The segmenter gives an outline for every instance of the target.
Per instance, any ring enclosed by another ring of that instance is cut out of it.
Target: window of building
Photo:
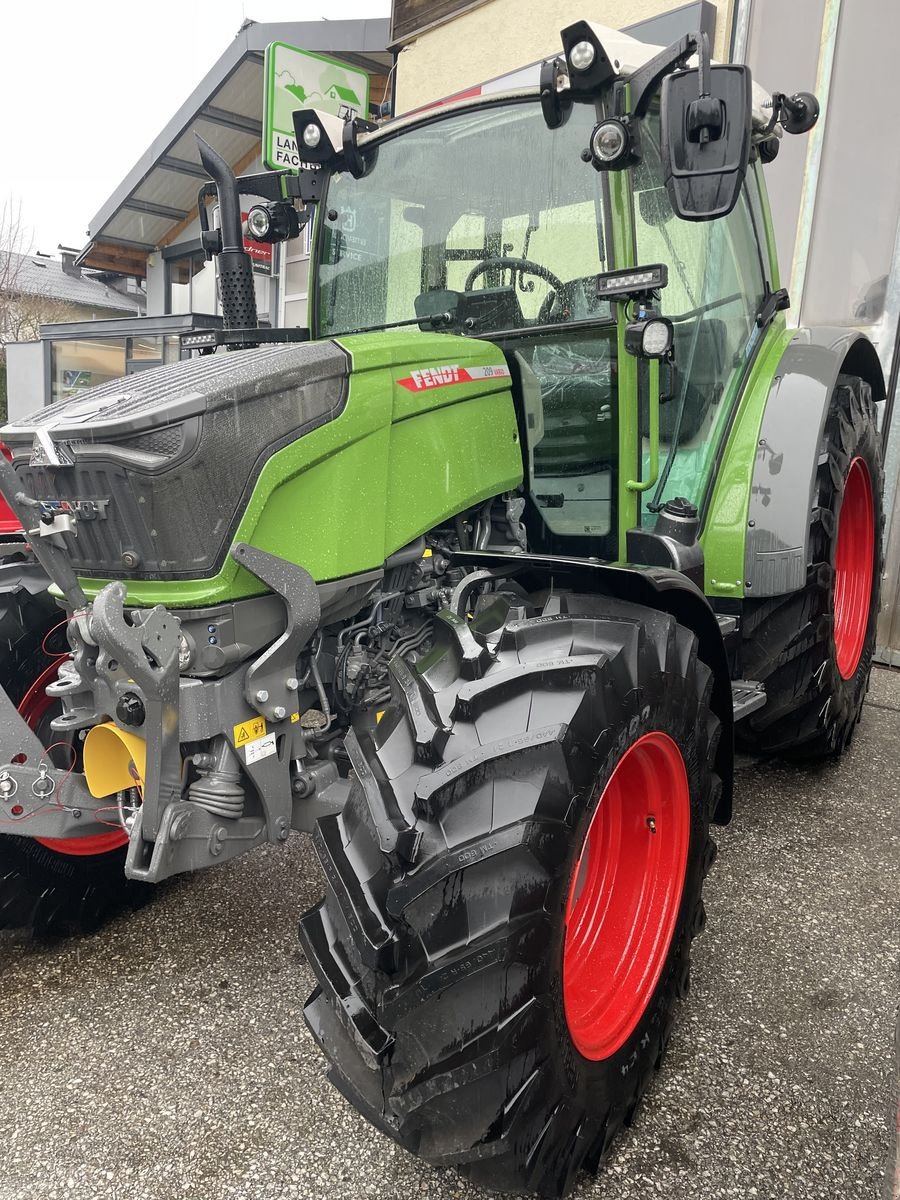
[[[308,318],[308,287],[310,264],[310,224],[301,231],[300,236],[284,244],[281,259],[281,310],[280,324],[284,326],[297,327],[306,326]]]
[[[167,260],[167,314],[201,313],[215,315],[220,311],[217,303],[215,269],[214,263],[206,261],[202,252],[192,252],[180,257],[172,257]]]
[[[191,249],[180,255],[176,254],[166,259],[167,290],[166,303],[166,313],[172,315],[185,314],[222,315],[221,305],[219,301],[215,262],[207,262],[202,252]],[[258,315],[259,319],[267,319],[269,311],[270,268],[266,265],[253,262],[253,275]]]
[[[120,377],[126,374],[126,355],[125,338],[113,339],[101,339],[61,341],[52,343],[52,401],[65,399],[81,391]]]

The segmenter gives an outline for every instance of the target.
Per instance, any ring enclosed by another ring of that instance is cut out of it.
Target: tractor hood
[[[212,573],[223,560],[240,516],[263,465],[278,449],[341,414],[348,392],[349,358],[333,341],[267,347],[181,362],[110,382],[54,404],[4,428],[2,435],[13,453],[13,464],[25,491],[52,512],[72,508],[79,518],[70,551],[75,572],[86,577],[167,580],[194,578]]]

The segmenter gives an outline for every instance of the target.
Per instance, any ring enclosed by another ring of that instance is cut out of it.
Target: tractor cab
[[[376,129],[351,124],[338,133],[327,117],[310,109],[295,115],[298,140],[315,161],[305,171],[319,188],[311,332],[315,339],[404,325],[491,341],[502,348],[513,378],[526,461],[526,519],[530,543],[542,552],[646,561],[646,540],[627,549],[628,533],[652,532],[667,501],[679,496],[700,512],[709,504],[715,458],[766,327],[786,300],[779,284],[761,166],[777,151],[779,130],[744,67],[711,66],[702,36],[657,53],[630,38],[581,22],[562,33],[566,57],[545,64],[537,88],[450,104]],[[696,49],[700,66],[685,69]]]
[[[754,164],[732,212],[717,222],[689,223],[677,219],[663,181],[658,106],[643,122],[642,157],[629,174],[597,170],[582,158],[605,108],[601,101],[575,104],[565,124],[547,129],[538,96],[498,100],[435,115],[394,138],[385,132],[362,179],[343,172],[332,177],[319,219],[314,337],[330,337],[419,317],[427,327],[489,340],[502,347],[517,381],[528,464],[528,498],[536,539],[549,550],[617,559],[620,473],[636,499],[626,520],[634,525],[641,494],[645,521],[669,496],[686,495],[699,505],[716,434],[727,418],[759,329],[756,317],[777,279],[761,248],[766,246],[763,184]],[[624,346],[635,298],[642,321],[654,312],[672,325],[654,357],[661,361],[658,442],[650,431],[650,370]]]

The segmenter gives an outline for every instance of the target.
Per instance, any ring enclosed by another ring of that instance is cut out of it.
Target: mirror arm
[[[635,118],[641,118],[645,116],[653,96],[662,78],[679,66],[683,65],[698,49],[700,35],[695,33],[685,35],[678,41],[666,48],[632,74],[629,80],[631,90],[632,112]]]
[[[695,134],[699,144],[704,145],[721,137],[725,121],[724,107],[721,101],[710,97],[710,84],[711,58],[708,37],[705,32],[700,34],[698,45],[698,72],[699,94],[698,99],[689,106],[687,113],[687,129],[692,141]]]
[[[698,50],[699,72],[699,91],[701,99],[708,97],[710,93],[710,80],[711,58],[708,36],[704,31],[699,35]]]

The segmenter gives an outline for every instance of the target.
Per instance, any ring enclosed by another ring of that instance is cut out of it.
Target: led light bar
[[[652,265],[602,273],[597,278],[597,297],[605,298],[621,295],[642,295],[657,291],[668,285],[668,270],[666,264],[652,264]]]
[[[196,332],[181,335],[181,344],[182,348],[187,349],[214,347],[218,344],[216,330]]]

